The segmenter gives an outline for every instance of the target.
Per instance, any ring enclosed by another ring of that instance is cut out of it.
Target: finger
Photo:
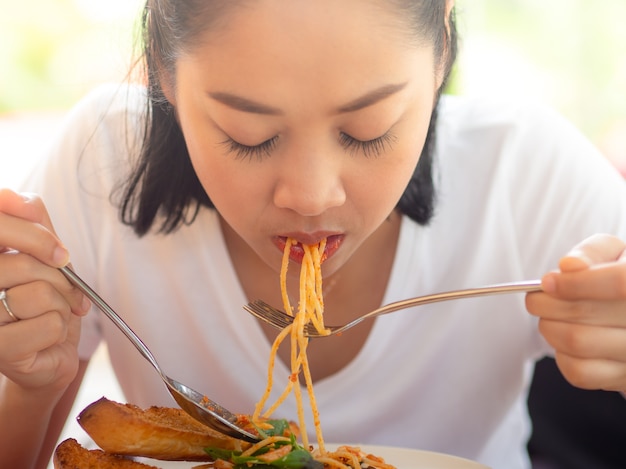
[[[28,364],[32,362],[36,353],[66,341],[68,334],[69,321],[56,311],[52,311],[31,319],[12,323],[0,327],[0,363],[12,363],[14,367],[28,368]]]
[[[563,272],[554,272],[546,274],[542,280],[542,287],[543,291],[564,299],[575,300],[583,299],[596,300],[626,300],[626,261],[621,260],[614,262],[593,265],[583,270]]]
[[[574,301],[564,299],[544,293],[534,293],[526,296],[525,300],[526,304],[526,308],[530,314],[548,320],[555,320],[565,322],[575,322],[588,325],[615,327],[626,327],[626,312],[624,303],[620,301],[604,300],[595,300],[581,299]]]
[[[50,283],[42,281],[38,281],[25,285],[21,285],[5,290],[5,301],[10,310],[18,319],[24,321],[52,311],[58,312],[67,320],[72,311],[72,306],[60,292],[53,287]],[[13,322],[8,314],[2,314],[4,308],[0,307],[0,324],[7,324]],[[80,308],[81,297],[79,293],[76,293],[74,302],[77,308]]]
[[[21,318],[25,315],[30,318],[36,310],[45,311],[56,308],[60,308],[59,301],[65,301],[73,313],[81,316],[87,313],[91,305],[87,298],[77,288],[70,284],[62,273],[56,269],[46,266],[29,255],[18,253],[5,253],[0,256],[0,286],[7,291],[8,301],[15,314]],[[51,306],[46,307],[45,302],[52,302]]]
[[[583,359],[605,359],[618,361],[626,357],[626,328],[594,326],[542,319],[539,323],[539,330],[549,344],[557,351],[572,357]]]
[[[579,388],[591,390],[623,391],[626,387],[626,377],[625,366],[624,362],[599,359],[583,359],[556,352],[555,358],[558,368],[569,383]]]
[[[0,245],[3,251],[10,248],[30,254],[44,262],[53,266],[59,267],[67,264],[69,260],[68,252],[56,235],[46,209],[39,197],[21,195],[7,189],[1,189],[0,194]]]
[[[41,224],[54,233],[54,230],[48,214],[41,200],[37,195],[29,193],[18,193],[8,189],[0,189],[0,211],[8,214],[17,217],[36,223]]]

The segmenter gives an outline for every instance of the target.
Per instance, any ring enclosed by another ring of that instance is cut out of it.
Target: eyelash
[[[360,152],[367,158],[378,157],[383,153],[396,141],[395,136],[388,132],[377,138],[365,141],[359,140],[352,137],[345,133],[341,132],[339,140],[342,147],[353,154]],[[230,138],[221,143],[227,146],[227,151],[235,154],[237,158],[244,159],[248,159],[255,158],[260,160],[270,156],[276,145],[279,136],[276,136],[265,141],[260,144],[251,146],[242,144]]]
[[[366,158],[377,157],[383,153],[396,141],[395,136],[388,132],[379,137],[370,140],[364,141],[356,139],[342,132],[340,135],[340,144],[347,150],[353,154],[359,152],[363,154]]]
[[[242,144],[230,138],[222,143],[227,146],[227,151],[235,154],[236,157],[242,159],[248,159],[255,158],[260,160],[271,155],[272,150],[275,148],[278,136],[272,138],[265,141],[260,144],[251,146]]]

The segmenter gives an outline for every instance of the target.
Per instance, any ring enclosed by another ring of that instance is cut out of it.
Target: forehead
[[[197,43],[181,60],[187,73],[195,74],[202,87],[249,94],[262,101],[273,102],[307,94],[338,101],[352,95],[354,89],[371,89],[383,84],[410,82],[412,76],[421,75],[434,76],[434,66],[432,47],[417,44],[409,31],[408,23],[389,2],[370,0],[256,0],[238,2],[211,28],[205,32]]]
[[[334,47],[347,43],[357,37],[363,42],[395,41],[397,47],[409,47],[415,43],[420,31],[414,32],[406,13],[391,1],[373,0],[231,0],[217,10],[209,7],[208,12],[214,11],[218,15],[209,22],[199,20],[208,26],[195,43],[205,45],[222,42],[239,35],[254,36],[260,40],[294,41],[303,44],[312,42],[320,46],[330,44]],[[308,52],[303,48],[302,53]]]

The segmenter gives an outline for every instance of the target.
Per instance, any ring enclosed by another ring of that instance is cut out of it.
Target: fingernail
[[[589,268],[592,264],[591,260],[585,255],[569,255],[562,258],[559,262],[559,269],[563,272],[573,272],[585,270]]]
[[[572,259],[575,262],[581,263],[581,267],[589,267],[594,264],[592,260],[588,254],[581,250],[573,250],[564,257]]]
[[[60,246],[56,247],[53,253],[53,262],[59,267],[67,265],[69,262],[69,252],[64,248]]]

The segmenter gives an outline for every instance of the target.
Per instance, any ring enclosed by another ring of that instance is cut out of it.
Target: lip
[[[298,243],[291,246],[289,256],[290,260],[301,264],[304,254],[303,244],[310,245],[317,244],[324,239],[326,239],[326,244],[322,258],[322,263],[334,255],[340,247],[346,235],[333,233],[320,233],[292,233],[285,236],[277,236],[273,238],[273,242],[280,251],[283,252],[288,238],[294,239]]]

